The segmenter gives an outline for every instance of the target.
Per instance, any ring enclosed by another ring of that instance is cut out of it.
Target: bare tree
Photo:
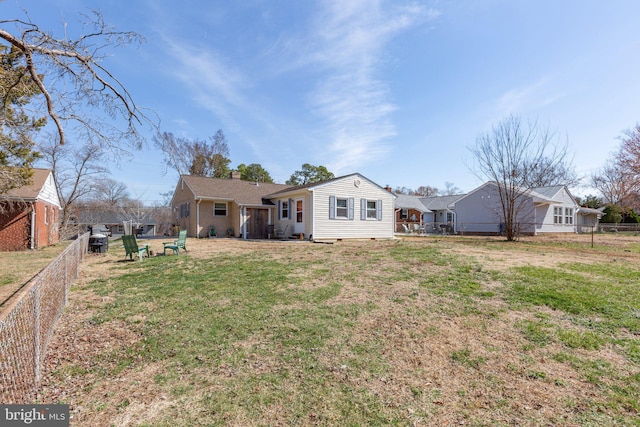
[[[536,175],[547,170],[571,170],[570,164],[567,159],[568,149],[566,142],[562,143],[553,132],[535,122],[530,122],[524,125],[519,117],[512,115],[502,120],[488,132],[479,136],[474,147],[470,148],[475,160],[474,174],[482,179],[487,179],[497,184],[504,230],[507,240],[511,241],[518,239],[523,222],[527,221],[524,204],[525,196],[538,183]],[[550,185],[565,184],[555,180],[546,183]]]
[[[95,181],[94,185],[93,198],[97,200],[105,203],[109,206],[116,206],[129,198],[129,196],[126,184],[122,183],[111,178],[105,178]]]
[[[87,33],[75,39],[67,38],[66,33],[60,38],[54,37],[53,33],[43,29],[31,21],[27,15],[25,19],[0,19],[0,42],[8,43],[14,49],[20,52],[21,65],[26,70],[30,78],[38,88],[41,101],[40,105],[34,102],[31,106],[45,113],[55,126],[60,144],[64,145],[67,140],[66,131],[68,126],[72,127],[78,140],[101,144],[105,148],[121,148],[125,146],[140,148],[144,139],[138,131],[139,124],[152,123],[135,103],[131,95],[122,82],[102,63],[112,49],[133,43],[141,43],[144,39],[135,32],[114,30],[105,23],[100,12],[93,11],[91,16],[85,16]],[[98,111],[108,114],[109,120],[100,115],[93,115]],[[123,122],[124,126],[120,127],[115,124]]]
[[[100,146],[96,144],[85,145],[79,148],[74,147],[70,144],[64,145],[59,145],[53,137],[46,143],[41,144],[39,148],[45,163],[52,170],[61,199],[63,210],[61,221],[61,231],[64,236],[70,225],[69,220],[74,211],[74,206],[83,199],[89,199],[97,184],[104,179],[108,171],[103,165],[104,152]]]
[[[435,196],[439,194],[439,192],[438,188],[432,186],[426,185],[424,186],[420,186],[416,189],[414,193],[415,195],[428,197],[431,196]]]
[[[602,193],[606,203],[619,205],[624,208],[632,207],[636,208],[638,204],[638,194],[640,191],[640,125],[636,124],[635,128],[625,131],[621,138],[621,143],[618,149],[605,163],[603,167],[591,176],[591,184]]]
[[[215,135],[206,140],[193,140],[177,137],[168,132],[159,133],[153,138],[155,145],[164,153],[164,174],[169,169],[175,170],[180,175],[186,175],[207,176],[221,178],[229,175],[229,150],[227,141],[222,130],[218,130]]]
[[[640,124],[635,124],[637,125],[633,128],[624,132],[624,136],[621,139],[621,145],[616,159],[623,165],[626,170],[640,177]]]
[[[624,206],[628,206],[633,196],[640,191],[640,185],[633,173],[622,166],[618,160],[614,157],[607,160],[604,166],[598,171],[591,176],[591,182],[594,187],[602,193],[606,203]]]
[[[445,195],[450,196],[461,193],[459,187],[455,186],[455,184],[449,181],[445,182],[445,189],[443,193]]]

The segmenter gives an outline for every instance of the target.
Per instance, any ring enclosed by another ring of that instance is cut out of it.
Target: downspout
[[[200,238],[200,205],[202,201],[202,199],[198,199],[197,201],[196,199],[196,238]]]
[[[31,217],[30,238],[30,249],[35,249],[35,235],[36,219],[35,206],[34,202],[31,202]]]

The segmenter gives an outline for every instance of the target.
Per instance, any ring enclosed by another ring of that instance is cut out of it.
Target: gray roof
[[[269,195],[292,187],[290,186],[281,184],[263,183],[259,183],[237,179],[225,178],[215,178],[196,176],[183,175],[181,177],[194,194],[195,199],[226,200],[234,200],[238,205],[253,206],[258,206],[272,203],[262,199]]]
[[[554,186],[540,187],[532,188],[532,191],[541,195],[547,198],[552,199],[554,198],[556,194],[564,188],[564,185],[556,185]]]
[[[465,194],[458,194],[460,195],[440,196],[433,196],[421,198],[422,202],[426,208],[433,211],[436,210],[447,210],[451,204],[453,204],[458,200],[465,196]]]
[[[431,212],[422,202],[420,196],[398,194],[396,199],[394,205],[396,209],[412,209],[417,210],[423,212]]]

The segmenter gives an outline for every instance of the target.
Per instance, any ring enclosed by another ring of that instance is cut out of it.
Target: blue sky
[[[29,1],[1,0],[0,17],[22,17],[20,6],[28,10],[33,21],[60,34],[66,21],[68,31],[79,30],[80,12],[101,9],[107,22],[119,29],[139,32],[147,41],[139,47],[118,48],[104,64],[125,84],[139,105],[154,110],[161,121],[161,129],[181,137],[205,139],[221,128],[229,141],[231,165],[260,163],[277,182],[283,182],[304,163],[327,166],[336,176],[358,171],[378,184],[414,188],[425,184],[443,189],[447,181],[468,192],[483,182],[468,170],[473,161],[468,149],[480,134],[511,113],[548,126],[569,142],[577,173],[587,176],[601,166],[609,154],[618,147],[620,133],[640,122],[640,2],[634,0],[605,2],[590,0],[377,1],[373,0],[312,1],[245,0],[241,1],[85,0]],[[149,145],[130,162],[112,166],[114,178],[128,184],[131,195],[150,203],[162,199],[158,194],[173,190],[178,178],[175,173],[161,174],[162,155],[153,147],[151,131],[147,130]],[[577,196],[594,192],[588,188],[573,188]]]

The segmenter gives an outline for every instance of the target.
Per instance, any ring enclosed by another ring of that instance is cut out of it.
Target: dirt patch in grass
[[[251,253],[283,263],[310,262],[314,268],[295,272],[292,278],[301,281],[301,289],[338,283],[340,292],[325,302],[330,307],[356,306],[363,308],[352,327],[335,333],[317,357],[318,364],[327,371],[327,387],[348,388],[380,402],[380,411],[391,419],[402,413],[402,423],[417,425],[489,425],[488,420],[497,425],[580,425],[576,414],[587,412],[607,397],[597,383],[587,381],[578,371],[552,358],[567,349],[554,339],[543,345],[533,345],[523,335],[521,324],[546,319],[554,325],[571,326],[562,313],[545,308],[529,311],[509,310],[499,296],[452,298],[446,293],[438,295],[421,283],[427,275],[445,272],[448,267],[424,262],[400,264],[388,255],[401,244],[434,246],[443,256],[462,257],[481,266],[481,270],[507,270],[518,265],[554,267],[569,262],[595,263],[609,261],[613,258],[635,262],[640,261],[639,237],[605,236],[614,252],[582,247],[568,247],[562,243],[584,244],[585,236],[565,236],[538,236],[511,243],[496,239],[466,237],[412,238],[402,241],[350,242],[322,245],[305,242],[248,242],[235,239],[188,239],[189,258],[207,259],[221,254],[235,256]],[[99,296],[89,289],[88,282],[122,272],[121,254],[113,247],[110,254],[88,257],[49,347],[39,400],[71,404],[74,425],[152,425],[172,415],[179,422],[180,411],[186,410],[201,414],[203,420],[216,416],[203,403],[203,397],[235,392],[235,384],[245,378],[274,375],[285,370],[291,374],[282,386],[284,395],[301,393],[298,382],[304,373],[295,361],[286,364],[277,349],[270,348],[268,334],[239,341],[234,345],[246,359],[238,369],[224,364],[192,372],[177,370],[177,377],[165,379],[168,361],[141,362],[130,350],[145,339],[136,325],[145,323],[145,313],[125,320],[100,321],[95,315],[117,296]],[[608,345],[594,351],[574,350],[575,356],[608,362],[623,374],[638,374],[637,366],[633,366]],[[265,425],[287,425],[287,404],[277,399],[261,408],[261,422]],[[297,422],[301,425],[331,424],[330,418],[313,413]],[[244,411],[226,418],[226,425],[245,425],[253,421]],[[165,386],[168,381],[197,391],[173,396]],[[487,279],[478,292],[499,292],[503,284]],[[274,311],[300,307],[276,305]],[[230,306],[230,300],[220,300],[215,303]],[[255,385],[255,393],[261,393],[260,385]],[[322,280],[315,272],[322,270]],[[605,235],[598,242],[604,245]]]

